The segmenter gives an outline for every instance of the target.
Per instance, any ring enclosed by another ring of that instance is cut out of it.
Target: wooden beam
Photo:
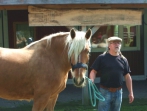
[[[147,79],[147,41],[146,43],[147,39],[147,32],[146,34],[147,26],[147,14],[145,14],[144,17],[144,23],[143,24],[144,28],[142,29],[144,29],[143,34],[144,32],[144,58],[141,59],[144,59],[144,71],[145,79]],[[145,13],[147,13],[147,9],[145,9]]]
[[[131,25],[131,24],[135,25],[139,25],[141,24],[142,16],[142,11],[127,10],[123,10],[101,9],[95,9],[91,10],[87,9],[73,9],[69,10],[69,9],[56,10],[44,8],[40,8],[32,6],[29,6],[28,10],[29,12],[29,25],[32,26],[77,26],[96,25]]]
[[[76,9],[74,8],[81,9],[87,8],[92,9],[126,9],[124,8],[129,9],[136,9],[134,8],[139,9],[143,9],[147,7],[147,4],[65,4],[67,5],[63,4],[62,5],[56,4],[58,5],[33,5],[41,8],[45,8],[58,9],[62,9],[60,8],[65,9],[69,9],[73,8]]]
[[[3,5],[26,5],[31,4],[29,5],[38,4],[43,4],[41,5],[50,4],[61,4],[59,5],[66,4],[147,4],[147,1],[145,0],[0,0],[0,4]]]
[[[75,9],[87,9],[85,8],[92,9],[143,9],[147,7],[147,4],[66,4],[68,5],[62,4],[63,5],[59,4],[61,5],[57,4],[57,5],[48,4],[46,5],[31,5],[34,6],[42,8],[57,9],[72,9],[70,8]],[[28,10],[28,6],[31,6],[29,5],[0,5],[0,10]]]
[[[26,5],[13,5],[1,6],[0,4],[0,10],[27,10],[28,8],[28,6]]]

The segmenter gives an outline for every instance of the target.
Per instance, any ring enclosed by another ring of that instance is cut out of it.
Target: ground
[[[57,101],[60,102],[66,102],[71,101],[82,100],[82,88],[78,88],[71,84],[70,84],[66,86],[66,89],[59,94],[59,97]],[[137,98],[147,98],[147,80],[143,80],[141,81],[133,81],[133,85],[134,97]],[[9,101],[4,99],[0,99],[0,107],[15,107],[19,105],[31,104],[33,103],[32,101],[28,102],[29,101]],[[124,81],[123,88],[123,98],[128,98],[128,90],[127,90],[125,82]],[[97,86],[99,85],[97,84],[96,84]]]

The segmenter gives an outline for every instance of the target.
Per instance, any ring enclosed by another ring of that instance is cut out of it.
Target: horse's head
[[[87,64],[89,60],[89,57],[90,47],[91,49],[90,44],[90,39],[92,32],[89,28],[86,33],[84,32],[75,32],[73,28],[72,30],[71,28],[70,35],[72,39],[72,41],[70,45],[69,54],[72,70],[72,75],[75,86],[79,87],[84,86],[85,82],[85,77],[86,71],[88,68],[88,64]]]

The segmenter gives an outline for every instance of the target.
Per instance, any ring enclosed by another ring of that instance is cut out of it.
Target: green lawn
[[[55,111],[97,111],[97,106],[95,107],[90,106],[92,105],[82,105],[82,102],[80,101],[70,101],[72,102],[65,103],[61,103],[57,102],[55,109]],[[135,99],[133,103],[131,104],[128,103],[128,99],[123,99],[123,101],[121,111],[147,111],[147,99]],[[0,111],[31,111],[32,106],[30,105],[23,105],[25,106],[21,106],[14,108],[2,108],[1,106]]]
[[[131,104],[128,103],[128,99],[123,99],[123,101],[121,111],[147,111],[147,99],[135,99],[133,103]]]

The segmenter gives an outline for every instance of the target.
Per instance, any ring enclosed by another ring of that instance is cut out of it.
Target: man
[[[122,100],[122,94],[123,76],[124,76],[126,83],[127,88],[129,92],[129,103],[132,103],[134,99],[134,97],[132,87],[132,80],[130,74],[130,68],[127,59],[120,53],[122,39],[118,37],[112,37],[108,38],[108,48],[106,52],[98,56],[94,62],[91,67],[92,69],[90,73],[90,79],[91,79],[93,83],[96,76],[97,71],[98,72],[101,74],[100,79],[100,91],[103,96],[105,99],[105,101],[99,101],[98,107],[98,111],[120,111]]]

